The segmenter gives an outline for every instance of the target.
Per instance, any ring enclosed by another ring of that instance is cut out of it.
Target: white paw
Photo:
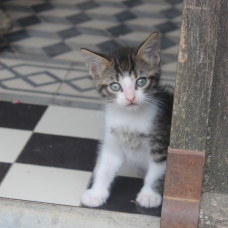
[[[141,191],[137,196],[136,200],[139,204],[141,206],[147,208],[157,207],[161,205],[162,199],[161,195],[156,192],[152,190],[148,191]]]
[[[81,199],[82,204],[89,207],[97,207],[103,205],[106,201],[109,196],[109,192],[106,190],[101,190],[89,189],[85,191],[82,196]]]

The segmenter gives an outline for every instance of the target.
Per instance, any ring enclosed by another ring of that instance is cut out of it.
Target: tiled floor
[[[177,55],[179,40],[179,31],[181,20],[182,0],[141,0],[127,1],[129,0],[108,1],[98,0],[94,1],[78,0],[52,0],[48,1],[42,0],[8,0],[3,2],[2,6],[14,20],[14,28],[0,39],[5,43],[5,48],[0,54],[1,61],[0,64],[0,87],[1,99],[11,101],[20,99],[24,102],[44,104],[54,104],[93,109],[100,109],[100,98],[94,89],[81,55],[80,48],[85,47],[100,52],[107,51],[117,48],[121,46],[138,45],[144,40],[154,31],[159,31],[161,35],[162,62],[161,63],[163,73],[162,78],[166,84],[174,85]]]
[[[95,165],[98,142],[100,138],[102,115],[101,111],[54,106],[46,106],[26,104],[15,104],[8,102],[0,101],[0,136],[1,140],[0,149],[0,197],[67,205],[76,206],[80,206],[80,197],[83,191],[89,187]],[[154,215],[159,217],[161,208],[149,209],[144,209],[135,204],[135,200],[136,196],[143,184],[143,180],[139,177],[137,173],[129,167],[124,166],[119,173],[114,183],[111,196],[107,203],[99,209],[123,212]]]
[[[179,39],[179,31],[181,20],[182,0],[105,0],[90,1],[84,0],[6,0],[1,4],[14,20],[14,29],[0,37],[6,48],[0,51],[0,192],[0,197],[67,205],[80,206],[80,195],[90,184],[96,157],[98,141],[101,137],[101,128],[102,112],[100,112],[102,102],[91,81],[81,55],[80,48],[85,47],[95,51],[106,51],[127,45],[138,45],[151,33],[158,30],[161,35],[161,62],[163,83],[174,85]],[[111,197],[105,206],[100,209],[159,216],[161,208],[146,210],[135,204],[136,195],[143,184],[137,173],[129,168],[124,166],[113,185]]]

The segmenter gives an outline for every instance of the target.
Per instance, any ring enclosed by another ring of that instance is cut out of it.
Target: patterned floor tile
[[[143,4],[143,2],[139,0],[131,1],[133,0],[126,0],[128,1],[124,1],[123,4],[124,4],[130,8],[133,7]]]
[[[17,20],[17,21],[20,25],[21,26],[23,27],[30,26],[32,25],[41,23],[40,19],[38,17],[34,16],[27,16],[29,17],[24,17]]]
[[[65,44],[63,43],[58,43],[56,44],[44,47],[43,48],[44,51],[48,56],[53,57],[54,57],[61,54],[71,51],[71,48]]]
[[[40,4],[34,5],[31,7],[35,12],[40,13],[38,12],[48,11],[52,9],[54,9],[54,8],[51,4],[47,3],[44,3]]]
[[[86,0],[82,0],[75,2],[71,0],[59,1],[61,0],[47,1],[43,0],[35,1],[10,0],[3,3],[6,10],[11,14],[14,19],[15,23],[13,30],[4,35],[5,45],[4,53],[8,56],[12,54],[25,56],[29,61],[31,57],[36,58],[43,62],[49,59],[58,62],[65,63],[67,67],[74,63],[86,70],[80,50],[83,47],[99,52],[107,52],[123,46],[138,46],[151,33],[157,30],[161,33],[161,47],[166,55],[161,63],[166,65],[164,69],[169,72],[173,72],[173,65],[167,63],[176,62],[177,58],[175,54],[179,43],[179,31],[181,20],[182,1],[178,0],[155,0],[152,2],[148,0],[137,0],[133,1],[123,0],[114,1]],[[0,91],[4,99],[13,99],[17,96],[28,102],[35,95],[38,100],[57,104],[68,105],[75,105],[78,107],[92,107],[97,109],[100,105],[100,100],[94,90],[80,91],[80,85],[84,88],[90,88],[84,85],[90,82],[85,80],[79,81],[75,80],[61,84],[52,84],[52,81],[57,73],[48,75],[42,72],[38,74],[34,71],[29,74],[33,74],[27,78],[27,82],[21,79],[16,78],[10,81],[4,81],[0,86]],[[13,74],[4,69],[2,76],[5,80]],[[24,72],[30,71],[31,67],[28,67]],[[170,60],[172,54],[173,61]],[[67,74],[63,72],[63,77]],[[167,77],[167,82],[171,82]],[[32,96],[28,95],[32,92]]]
[[[132,32],[132,29],[131,29],[125,25],[123,24],[121,25],[107,29],[113,36],[118,37],[118,36],[127,34]]]
[[[87,21],[91,20],[91,18],[83,13],[78,13],[80,14],[71,15],[73,16],[68,16],[67,18],[71,23],[76,25]]]
[[[29,38],[29,36],[27,32],[28,31],[22,30],[18,30],[20,31],[14,31],[16,32],[9,33],[5,35],[4,36],[8,42],[13,42],[23,40],[27,38]]]
[[[97,3],[92,1],[88,1],[81,3],[77,4],[77,8],[78,7],[82,10],[86,10],[95,8],[101,6]]]
[[[128,11],[124,11],[120,13],[114,15],[114,17],[116,17],[119,22],[123,22],[136,18],[136,17],[137,16],[132,13]]]
[[[68,28],[70,29],[63,30],[58,32],[59,36],[63,39],[65,39],[69,38],[74,37],[81,34],[76,28]]]

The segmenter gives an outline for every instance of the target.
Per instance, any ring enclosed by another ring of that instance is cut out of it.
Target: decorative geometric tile
[[[5,69],[1,69],[0,72],[0,76],[1,74],[0,80],[7,79],[7,78],[11,78],[15,77],[15,74]]]
[[[172,19],[173,18],[181,15],[181,12],[175,8],[172,7],[172,8],[159,12],[166,17],[170,19]]]
[[[3,36],[7,39],[8,42],[13,42],[25,39],[26,38],[30,37],[26,30],[20,30],[15,32],[9,33]]]
[[[78,30],[74,28],[71,28],[66,30],[60,31],[58,32],[59,36],[64,39],[76,36],[81,34]]]
[[[95,2],[91,1],[86,1],[88,2],[82,2],[84,3],[77,4],[77,7],[81,9],[82,10],[86,10],[90,9],[101,6]]]
[[[158,31],[162,33],[164,33],[172,31],[178,29],[179,27],[173,23],[169,21],[164,23],[163,23],[155,26]]]
[[[121,25],[107,29],[113,36],[118,37],[118,36],[127,34],[133,32],[132,29],[131,29],[125,25],[123,24]]]
[[[55,44],[50,46],[44,47],[42,48],[48,56],[53,57],[67,52],[71,51],[71,48],[66,45],[67,44],[61,43],[57,43],[59,44]]]
[[[65,40],[66,43],[68,44],[73,43],[78,44],[82,45],[81,44],[85,45],[83,44],[95,45],[106,41],[110,39],[109,38],[105,36],[100,36],[89,34],[83,34],[79,35],[75,37],[70,38]]]
[[[174,4],[183,3],[183,0],[166,0],[166,2],[168,2],[170,4]]]
[[[117,19],[118,21],[122,22],[132,19],[136,18],[136,16],[132,13],[128,11],[124,11],[124,12],[119,13],[115,15],[114,15]]]
[[[102,52],[107,52],[112,51],[121,47],[121,45],[114,40],[111,40],[103,43],[101,43],[97,45],[100,49]]]
[[[87,22],[82,23],[77,26],[85,28],[91,28],[95,29],[104,30],[108,28],[116,26],[119,23],[110,21],[102,20],[92,19],[94,20],[91,20]]]
[[[18,19],[17,22],[23,27],[30,26],[32,25],[41,23],[40,19],[37,17],[33,15],[34,16],[30,16]]]
[[[41,4],[35,5],[31,7],[34,11],[38,13],[41,12],[49,10],[54,8],[51,4],[47,3],[45,3]]]
[[[89,90],[93,90],[94,88],[94,86],[91,79],[90,80],[88,75],[87,77],[79,79],[75,79],[66,81],[67,84],[71,86],[77,90],[81,92],[84,92]]]
[[[33,86],[41,86],[51,84],[57,82],[61,82],[61,80],[60,80],[54,76],[54,75],[49,72],[40,72],[38,73],[32,74],[27,77],[27,81],[28,79],[31,83],[32,81]]]
[[[0,127],[11,128],[25,130],[33,130],[38,122],[45,111],[47,107],[46,106],[27,104],[14,104],[10,102],[8,102],[0,101]]]
[[[165,36],[161,36],[161,49],[165,49],[173,46],[177,44],[178,43],[176,43],[167,37]]]
[[[11,163],[0,162],[0,183],[1,183],[9,169],[11,165]]]
[[[44,134],[34,133],[16,161],[18,163],[30,164],[60,168],[81,170],[84,171],[93,171],[95,165],[96,157],[96,153],[98,145],[98,140],[80,138],[61,136]]]
[[[105,15],[105,16],[109,16],[119,13],[123,11],[123,9],[119,7],[113,7],[105,6],[101,6],[94,9],[91,9],[87,11],[86,10],[87,15],[94,14],[100,15],[101,17]]]
[[[137,6],[143,4],[143,2],[139,0],[133,0],[135,1],[129,0],[125,1],[122,3],[129,7],[132,7]]]
[[[79,13],[81,14],[71,15],[73,16],[68,16],[67,19],[73,24],[79,24],[83,22],[85,22],[90,20],[92,19],[83,13]]]

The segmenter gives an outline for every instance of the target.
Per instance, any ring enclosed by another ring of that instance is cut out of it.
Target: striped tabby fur
[[[93,207],[99,206],[106,202],[109,195],[109,189],[111,184],[123,162],[128,162],[136,168],[144,171],[145,175],[144,185],[141,190],[136,199],[139,204],[144,207],[156,207],[160,205],[162,200],[161,196],[155,189],[155,182],[164,175],[167,155],[167,150],[169,143],[171,122],[173,95],[167,87],[163,87],[159,84],[160,76],[160,42],[158,33],[154,33],[138,48],[124,48],[105,54],[98,54],[85,49],[82,49],[86,64],[92,77],[93,77],[97,90],[101,95],[105,101],[105,136],[100,150],[92,188],[86,191],[82,197],[82,204]]]

